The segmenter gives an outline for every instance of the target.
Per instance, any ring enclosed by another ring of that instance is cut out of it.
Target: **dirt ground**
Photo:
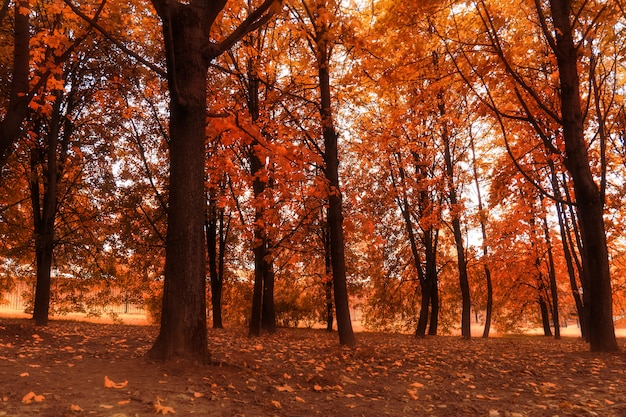
[[[210,344],[214,365],[199,366],[177,363],[160,364],[148,361],[143,357],[157,333],[156,327],[57,321],[44,328],[36,328],[29,320],[0,318],[0,416],[90,416],[125,417],[163,414],[217,416],[467,416],[505,417],[540,416],[626,416],[626,354],[591,354],[582,340],[570,337],[559,341],[541,337],[504,337],[466,341],[456,337],[437,337],[420,340],[408,335],[361,333],[357,334],[359,346],[354,350],[338,346],[338,336],[321,330],[282,329],[275,335],[249,339],[244,329],[209,330]]]

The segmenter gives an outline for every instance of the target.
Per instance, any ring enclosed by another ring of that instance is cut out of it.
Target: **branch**
[[[145,58],[141,56],[127,47],[120,41],[116,39],[104,28],[94,20],[81,11],[78,7],[73,4],[71,0],[63,0],[73,12],[87,22],[107,39],[114,44],[129,56],[133,58],[165,79],[167,76],[166,71],[155,64],[150,62]]]
[[[209,62],[229,49],[236,43],[249,33],[254,31],[267,23],[282,6],[282,0],[266,0],[255,10],[224,40],[218,43],[210,43],[204,52],[207,56]]]

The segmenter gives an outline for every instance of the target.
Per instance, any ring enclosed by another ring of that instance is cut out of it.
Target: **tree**
[[[205,218],[204,170],[207,81],[209,63],[248,33],[265,24],[273,14],[274,9],[270,9],[275,0],[267,0],[246,18],[242,24],[223,40],[210,41],[211,29],[228,2],[224,0],[213,2],[195,0],[188,3],[174,3],[164,0],[153,0],[153,5],[161,19],[165,46],[168,84],[170,95],[170,119],[169,130],[170,171],[168,219],[166,242],[165,278],[160,332],[149,354],[163,360],[178,357],[204,361],[208,358],[206,319],[205,278],[205,251],[203,229]]]
[[[328,183],[327,200],[328,198],[327,216],[331,267],[332,271],[335,308],[340,343],[352,347],[356,346],[350,315],[347,288],[344,235],[343,224],[342,195],[339,177],[338,133],[335,126],[332,103],[333,99],[331,88],[331,60],[336,41],[334,32],[336,23],[333,14],[339,11],[338,6],[335,2],[322,0],[311,3],[302,2],[303,13],[295,12],[299,20],[308,20],[308,25],[306,29],[307,41],[314,55],[318,78],[320,123],[323,142],[324,174]]]

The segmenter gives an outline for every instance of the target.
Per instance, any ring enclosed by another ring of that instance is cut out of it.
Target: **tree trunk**
[[[28,114],[29,93],[29,46],[30,34],[29,15],[20,13],[21,8],[29,9],[29,4],[28,0],[21,0],[14,3],[14,37],[13,66],[9,104],[4,118],[0,123],[0,168],[2,167],[12,148],[22,131],[21,127]]]
[[[330,249],[330,234],[327,223],[324,228],[324,242],[325,276],[324,286],[325,290],[326,314],[326,328],[330,333],[333,329],[334,314],[332,269]]]
[[[452,215],[452,227],[456,247],[459,276],[459,281],[462,298],[462,314],[461,327],[462,337],[467,339],[471,338],[471,302],[466,259],[460,219],[460,214],[458,210],[458,200],[456,192],[454,177],[454,172],[449,140],[444,128],[443,138],[444,144],[444,155],[449,192],[449,198]]]
[[[560,339],[560,322],[559,313],[558,292],[556,278],[556,274],[553,254],[551,241],[547,219],[546,213],[542,210],[542,215],[544,235],[547,248],[548,262],[548,272],[550,287],[551,310],[554,329],[554,336],[556,339]]]
[[[162,19],[168,70],[168,85],[170,94],[170,173],[168,219],[166,242],[165,277],[160,332],[149,354],[158,359],[164,360],[178,357],[206,362],[209,358],[207,342],[205,264],[205,253],[203,231],[205,206],[204,179],[206,108],[206,80],[209,61],[203,54],[208,37],[210,19],[201,12],[193,9],[186,3],[155,4]]]
[[[477,200],[482,241],[481,243],[483,255],[482,264],[485,275],[487,295],[485,310],[485,321],[482,338],[488,338],[490,331],[493,306],[493,286],[491,276],[491,271],[487,262],[488,255],[487,236],[486,230],[487,220],[482,200],[482,196],[479,179],[475,151],[474,137],[470,133],[470,144],[472,155],[472,168],[477,194]]]
[[[559,70],[561,98],[561,113],[566,156],[565,164],[572,178],[579,216],[579,221],[583,243],[583,271],[587,284],[583,290],[589,297],[588,312],[589,321],[588,336],[591,350],[607,352],[619,350],[614,331],[611,282],[606,237],[603,218],[604,202],[590,168],[587,148],[584,138],[583,116],[580,95],[580,85],[578,73],[578,49],[574,43],[570,0],[549,0],[556,34],[554,49]]]
[[[324,151],[325,175],[329,186],[327,215],[330,238],[331,260],[333,278],[334,298],[340,344],[352,347],[356,346],[356,339],[353,332],[350,316],[345,263],[345,256],[342,207],[342,196],[339,181],[338,136],[335,130],[332,114],[329,64],[330,58],[329,53],[330,47],[327,43],[327,33],[318,34],[317,48],[320,100],[320,108],[322,131],[324,142]]]
[[[581,334],[583,338],[586,337],[586,327],[581,319],[584,315],[584,308],[579,290],[580,287],[577,281],[572,254],[570,248],[570,232],[566,224],[567,220],[566,214],[562,202],[562,196],[560,191],[560,187],[553,163],[550,163],[551,177],[553,192],[557,200],[555,204],[559,226],[564,258],[566,263],[570,285],[570,289],[574,300],[576,309],[581,327]]]
[[[60,176],[57,154],[61,129],[61,98],[58,94],[54,103],[52,113],[48,121],[49,127],[47,134],[47,154],[44,158],[39,148],[31,150],[31,196],[33,212],[37,276],[33,317],[37,325],[48,325],[51,287],[51,272],[55,242],[55,221],[58,207],[57,200],[58,181]],[[38,166],[41,166],[41,174],[43,178],[43,204],[40,205],[40,190]],[[64,133],[65,136],[61,146],[66,148],[72,130],[68,128]],[[37,129],[40,133],[43,129]]]
[[[544,336],[552,336],[552,332],[551,330],[549,312],[547,304],[541,292],[538,297],[538,304],[540,308]]]
[[[431,301],[431,311],[429,327],[428,331],[428,335],[433,336],[437,335],[438,328],[439,306],[438,280],[437,275],[436,268],[434,274],[434,279],[430,287],[431,293],[430,297]]]
[[[222,289],[223,284],[218,267],[218,256],[222,254],[218,254],[218,213],[217,200],[214,189],[209,189],[209,204],[205,230],[207,246],[211,292],[212,316],[213,328],[223,328],[221,301]]]
[[[267,251],[268,253],[265,258],[264,263],[263,291],[262,310],[261,325],[262,329],[270,333],[275,333],[277,326],[274,304],[274,284],[275,278],[273,261],[271,259],[271,251]]]

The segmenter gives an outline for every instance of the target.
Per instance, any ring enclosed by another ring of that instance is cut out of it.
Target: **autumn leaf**
[[[74,404],[73,404],[70,405],[70,410],[73,411],[79,412],[84,410],[79,406]]]
[[[104,387],[106,388],[119,389],[124,388],[128,385],[128,381],[117,383],[108,378],[108,376],[104,376]]]
[[[294,388],[293,388],[287,384],[283,384],[285,385],[275,387],[277,391],[282,392],[290,392],[290,393],[295,391]]]
[[[271,402],[274,407],[278,409],[281,409],[282,407],[280,402],[275,400],[272,400]]]
[[[164,415],[169,414],[175,414],[175,410],[171,407],[169,406],[165,406],[161,404],[162,399],[158,398],[155,404],[154,405],[156,414],[160,414]]]
[[[22,403],[26,404],[30,404],[34,402],[41,402],[46,398],[42,395],[38,395],[31,391],[32,392],[27,393],[22,399]]]

